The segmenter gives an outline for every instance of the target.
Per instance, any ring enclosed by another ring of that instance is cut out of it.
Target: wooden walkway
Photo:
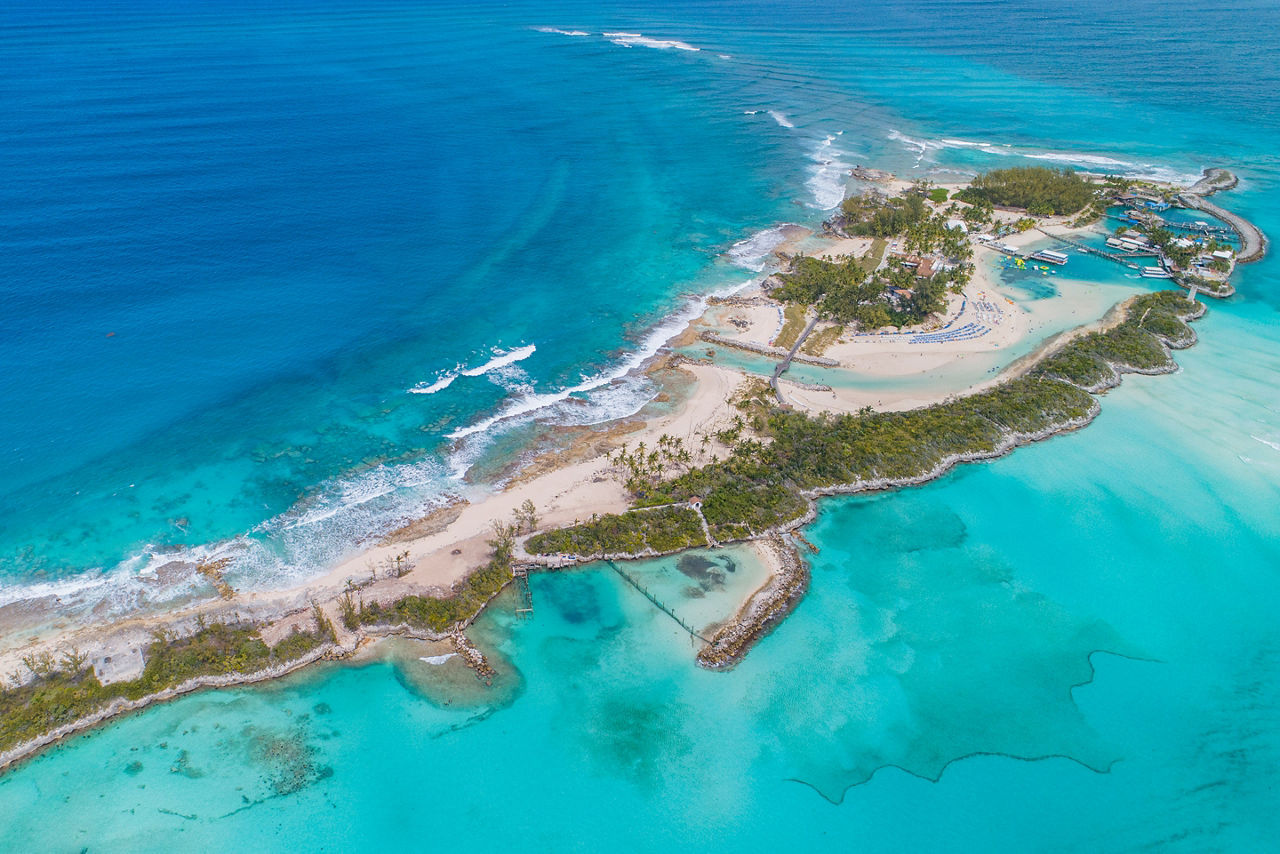
[[[710,641],[682,619],[667,606],[659,600],[633,577],[619,567],[612,560],[606,560],[605,563],[637,590],[656,607],[672,619],[693,638],[709,643]]]
[[[1152,226],[1169,230],[1193,233],[1211,237],[1230,237],[1237,236],[1237,232],[1233,228],[1206,224],[1188,223],[1171,221],[1154,215],[1151,221]],[[1136,222],[1132,218],[1113,214],[1104,214],[1107,219],[1128,223]]]
[[[819,320],[816,313],[810,320],[782,362],[776,365],[770,381],[770,385],[780,405],[787,406],[786,401],[783,397],[778,384],[779,377],[786,371],[802,345],[812,332]]]
[[[532,595],[528,580],[528,567],[524,565],[514,565],[512,570],[518,590],[517,594],[518,598],[515,610],[517,617],[522,619],[532,616],[534,611]]]
[[[1130,262],[1127,258],[1144,256],[1127,256],[1094,248],[1075,240],[1058,235],[1052,234],[1042,229],[1036,228],[1043,234],[1057,241],[1087,253],[1097,255],[1121,264],[1135,270],[1142,270],[1141,266]]]

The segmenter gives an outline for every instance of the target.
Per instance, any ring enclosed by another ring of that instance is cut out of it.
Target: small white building
[[[957,230],[967,234],[968,232],[967,224],[961,219],[948,219],[945,224],[946,229]]]

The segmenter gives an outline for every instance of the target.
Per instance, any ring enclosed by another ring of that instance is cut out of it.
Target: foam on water
[[[292,584],[323,572],[358,544],[445,505],[457,495],[441,461],[429,458],[410,463],[384,464],[322,484],[287,512],[262,522],[251,531],[226,540],[195,545],[159,548],[151,544],[101,571],[80,573],[56,581],[32,583],[0,583],[0,606],[21,602],[39,602],[56,596],[58,612],[67,615],[93,610],[100,616],[121,616],[135,611],[209,593],[208,582],[191,571],[163,572],[168,567],[182,565],[188,568],[226,558],[232,561],[223,573],[237,590],[271,589]]]
[[[1275,458],[1280,440],[1275,417],[1274,260],[1241,271],[1239,299],[1211,304],[1198,347],[1176,355],[1186,369],[1171,377],[1126,379],[1091,427],[912,490],[824,502],[810,535],[820,547],[807,599],[729,675],[697,671],[687,636],[612,572],[588,568],[532,577],[538,618],[519,622],[502,601],[468,631],[512,655],[496,669],[521,686],[482,711],[423,700],[389,664],[317,668],[261,689],[201,693],[130,716],[5,773],[0,794],[7,843],[20,850],[141,849],[164,837],[204,850],[321,848],[353,835],[378,850],[462,837],[480,853],[525,847],[604,848],[630,832],[636,851],[671,851],[699,838],[731,850],[824,849],[851,838],[866,850],[1264,850],[1276,838],[1277,694]],[[696,63],[667,63],[655,77],[624,77],[614,65],[559,68],[577,97],[640,107],[655,89],[663,106],[634,128],[613,112],[629,152],[665,151],[666,161],[611,164],[611,174],[638,175],[635,201],[665,194],[677,203],[636,217],[641,230],[679,219],[664,242],[698,231],[700,252],[787,219],[814,164],[766,154],[731,162],[723,145],[688,146],[661,121],[687,94],[708,115],[739,143],[753,128],[731,118],[745,104],[772,104],[813,124],[838,121],[887,168],[986,168],[981,158],[1017,158],[1119,172],[1190,158],[1248,162],[1250,180],[1228,202],[1273,225],[1275,86],[1246,91],[1212,62],[1217,54],[1260,55],[1268,4],[1202,16],[1213,28],[1194,40],[1133,8],[1101,4],[1054,27],[1114,26],[1115,40],[1026,39],[1045,11],[1011,6],[999,16],[972,16],[963,4],[902,0],[863,29],[799,28],[774,5],[672,4],[649,16],[634,3],[610,28],[686,32],[759,61],[750,79],[708,80]],[[331,395],[325,404],[353,409],[340,433],[392,406],[437,424],[463,423],[521,398],[617,371],[619,336],[591,341],[565,366],[538,373],[567,350],[540,316],[411,353],[378,383]],[[455,487],[441,463],[404,489],[349,471],[252,534],[207,548],[142,550],[118,567],[78,578],[141,602],[175,556],[236,555],[235,576],[313,571],[405,509]],[[538,340],[540,357],[487,372],[510,395],[496,404],[491,383],[459,382],[423,398],[402,393],[423,366],[441,366],[487,342]],[[1248,126],[1152,74],[1132,87],[1133,62],[1164,64],[1158,53],[1134,54],[1148,38],[1163,39],[1179,63],[1198,60]],[[724,199],[680,197],[673,187],[726,162],[782,204],[754,207],[740,220],[714,217]],[[469,437],[464,447],[541,416],[561,422],[635,405],[642,378],[630,375]],[[501,60],[501,33],[450,32],[468,14],[442,23],[436,52],[445,60],[420,78],[434,81],[467,52]],[[853,119],[865,93],[898,109],[861,140]],[[509,823],[475,821],[514,773],[520,780]],[[685,614],[705,591],[675,578],[661,598]],[[972,142],[1016,113],[1021,147]],[[671,255],[653,266],[665,299],[692,276],[670,275]],[[1005,68],[1025,61],[1034,98],[1019,98]],[[676,149],[699,161],[676,181],[660,183]],[[499,22],[528,42],[527,21],[549,17],[544,7]],[[908,115],[929,129],[884,146],[884,126],[908,127]],[[591,305],[592,319],[640,310],[628,299]],[[379,30],[377,43],[327,65],[338,67],[390,48]],[[1178,113],[1154,114],[1143,101],[1160,87]],[[387,447],[415,447],[414,432],[387,432]],[[427,88],[414,86],[395,112],[411,114]],[[777,136],[803,157],[807,131]],[[921,87],[906,66],[955,85]],[[606,48],[550,54],[633,58]],[[807,659],[824,662],[820,679],[792,666]],[[470,769],[439,788],[439,768]],[[1030,76],[1069,71],[1072,86]],[[359,451],[345,469],[381,454]],[[125,467],[120,485],[144,480]],[[428,812],[415,792],[434,791]],[[1127,651],[1150,662],[1096,652]]]
[[[812,194],[814,206],[821,210],[831,210],[839,206],[845,195],[848,177],[852,164],[843,159],[847,154],[834,146],[836,136],[830,135],[814,146],[810,156],[814,162],[808,169],[810,176],[806,182],[806,186]]]
[[[651,38],[638,33],[616,32],[606,32],[602,35],[614,44],[629,48],[635,46],[639,46],[657,49],[674,49],[693,52],[702,50],[685,42],[676,40]]]
[[[548,26],[540,26],[532,28],[539,32],[550,33],[574,37],[584,37],[592,35],[588,32],[579,30],[566,30]]]
[[[446,437],[459,443],[450,454],[451,480],[461,480],[498,430],[526,423],[534,416],[565,418],[569,423],[592,424],[629,416],[637,413],[652,396],[641,376],[632,376],[660,351],[670,339],[682,332],[690,322],[704,313],[707,307],[707,296],[728,296],[756,283],[757,279],[730,284],[705,296],[689,296],[680,308],[657,323],[614,365],[571,386],[548,392],[527,391],[507,400],[495,413],[448,433]],[[559,405],[588,395],[588,409],[556,410]],[[614,390],[602,400],[591,394],[610,387]],[[587,420],[576,419],[584,413],[590,413]]]
[[[781,127],[788,129],[793,129],[796,127],[794,123],[793,124],[785,114],[773,109],[767,111],[771,118]]]
[[[1101,154],[1066,151],[1045,151],[975,140],[965,140],[954,138],[923,139],[911,137],[895,129],[889,132],[888,137],[916,154],[916,165],[920,166],[924,160],[932,160],[932,153],[950,149],[968,149],[999,157],[1016,157],[1080,167],[1086,170],[1122,175],[1126,177],[1189,185],[1199,180],[1200,174],[1186,173],[1161,164],[1139,162]]]
[[[1280,441],[1273,440],[1250,434],[1252,438],[1276,451],[1280,451]]]
[[[446,371],[438,375],[437,379],[429,383],[422,382],[407,390],[410,394],[434,394],[448,388],[460,374],[456,369],[453,371]]]
[[[460,376],[477,377],[513,364],[528,358],[536,352],[536,345],[530,344],[507,351],[495,348],[493,357],[479,367],[461,370]]]
[[[786,240],[788,224],[783,224],[759,232],[746,239],[733,244],[726,254],[729,261],[739,267],[756,272],[764,271],[775,249]]]

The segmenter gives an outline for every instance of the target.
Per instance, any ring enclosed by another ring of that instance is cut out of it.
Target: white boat
[[[1046,249],[1038,251],[1030,256],[1031,259],[1043,261],[1057,265],[1065,265],[1070,258],[1064,253]]]
[[[1172,275],[1167,271],[1160,267],[1144,267],[1141,271],[1142,277],[1150,278],[1171,279]]]

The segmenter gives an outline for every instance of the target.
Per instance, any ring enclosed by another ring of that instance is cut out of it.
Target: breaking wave
[[[1142,163],[1098,154],[1064,151],[1041,151],[1019,148],[1009,144],[1000,144],[983,141],[950,138],[924,139],[913,138],[895,129],[889,132],[888,137],[916,154],[916,167],[925,162],[936,162],[933,153],[947,149],[971,149],[993,156],[1022,158],[1079,167],[1088,170],[1122,175],[1126,177],[1189,185],[1200,179],[1201,175],[1183,172],[1160,164]]]
[[[813,197],[815,207],[824,210],[835,209],[844,199],[848,177],[852,165],[841,158],[846,157],[846,153],[834,147],[836,136],[830,135],[815,147],[810,157],[816,162],[808,168],[810,176],[805,184]]]
[[[477,368],[460,370],[460,376],[477,377],[523,360],[533,355],[536,350],[536,345],[530,344],[509,351],[505,351],[495,348],[493,358]]]
[[[437,379],[429,384],[424,382],[420,383],[409,389],[409,393],[418,394],[433,394],[448,388],[456,379],[459,374],[456,370],[443,372],[439,375]]]
[[[657,49],[675,49],[694,52],[702,50],[683,41],[647,37],[638,33],[616,32],[606,32],[602,35],[614,44],[629,48],[635,46],[639,46]]]
[[[756,233],[750,237],[734,244],[726,253],[726,257],[736,266],[756,272],[763,272],[767,265],[768,260],[776,248],[787,239],[788,225],[780,225]]]
[[[768,110],[767,112],[779,126],[789,129],[794,129],[795,125],[790,121],[786,115],[774,110]]]
[[[585,37],[591,35],[589,32],[577,30],[565,30],[548,26],[540,26],[532,28],[539,32],[558,34],[567,36],[578,37]]]

